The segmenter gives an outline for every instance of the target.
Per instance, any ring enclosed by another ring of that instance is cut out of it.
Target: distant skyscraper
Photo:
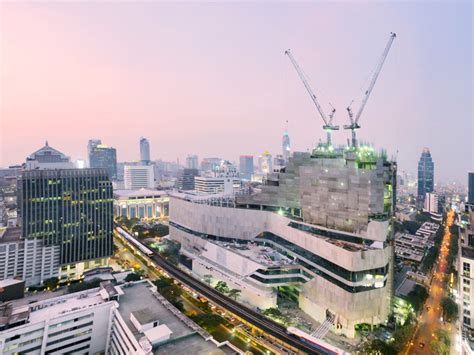
[[[90,140],[88,145],[89,159],[89,166],[92,168],[102,168],[106,169],[108,173],[110,178],[115,180],[117,177],[117,166],[116,149],[105,145],[101,143],[96,144],[97,140],[95,141]]]
[[[124,185],[125,189],[130,190],[134,190],[143,188],[146,189],[154,189],[154,167],[151,165],[125,165],[124,170]]]
[[[417,204],[419,208],[423,208],[426,194],[434,191],[434,164],[430,152],[428,148],[424,148],[418,164],[418,197]]]
[[[287,163],[291,153],[290,143],[290,139],[288,133],[288,132],[286,129],[282,138],[282,153],[285,164]]]
[[[272,156],[269,152],[265,152],[263,155],[259,156],[259,167],[260,173],[264,174],[268,174],[272,172],[273,171]]]
[[[89,158],[92,149],[97,146],[103,143],[101,141],[100,139],[90,139],[88,142],[88,156]]]
[[[44,246],[60,245],[60,261],[62,266],[109,257],[112,253],[113,235],[113,206],[112,185],[105,169],[71,169],[63,170],[42,170],[24,171],[19,181],[20,199],[20,211],[22,226],[22,238],[29,239],[41,238]]]
[[[241,156],[240,157],[240,167],[239,165],[241,177],[244,178],[242,179],[250,180],[252,175],[254,174],[254,160],[252,155],[243,155]]]
[[[185,168],[178,172],[176,187],[181,190],[194,190],[195,186],[195,180],[194,178],[199,175],[199,170],[197,169],[191,169]]]
[[[474,172],[470,172],[469,174],[468,172],[468,202],[472,204],[474,204]]]
[[[141,137],[140,140],[140,160],[142,164],[147,165],[150,163],[150,145],[148,139]]]
[[[201,162],[201,169],[203,172],[208,171],[214,171],[219,168],[220,164],[221,164],[222,160],[221,158],[204,158]]]
[[[55,149],[49,146],[48,142],[46,140],[45,146],[31,154],[26,160],[25,167],[26,170],[45,169],[67,169],[74,168],[74,164],[71,162],[69,157]]]
[[[198,156],[196,155],[188,155],[186,159],[186,168],[189,169],[198,169],[199,166],[198,161]]]

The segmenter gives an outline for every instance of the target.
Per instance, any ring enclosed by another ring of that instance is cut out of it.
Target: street
[[[429,295],[422,312],[418,319],[418,326],[413,340],[409,343],[405,354],[410,354],[429,355],[434,353],[431,348],[430,343],[436,338],[436,332],[440,329],[447,330],[450,334],[454,334],[454,325],[449,323],[445,324],[441,321],[442,313],[441,304],[441,300],[448,295],[447,289],[443,280],[446,276],[445,274],[447,267],[447,258],[449,251],[449,245],[451,237],[450,228],[454,222],[454,211],[450,210],[447,215],[445,229],[440,251],[437,265],[433,273],[433,280],[429,291]]]

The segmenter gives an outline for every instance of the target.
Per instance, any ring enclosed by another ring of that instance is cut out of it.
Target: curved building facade
[[[207,204],[184,194],[170,196],[170,237],[182,243],[182,253],[191,258],[193,272],[198,276],[211,275],[213,279],[226,281],[230,286],[241,290],[241,301],[263,308],[275,306],[279,296],[292,298],[302,310],[319,322],[331,319],[333,331],[352,337],[355,333],[355,326],[361,323],[382,324],[389,316],[392,293],[392,249],[389,224],[393,209],[395,165],[374,152],[345,151],[325,153],[316,150],[312,153],[297,153],[290,159],[286,170],[268,178],[267,183],[251,195],[238,196],[233,203],[218,204],[215,200]]]

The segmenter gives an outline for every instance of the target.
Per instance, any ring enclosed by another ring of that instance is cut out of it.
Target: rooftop
[[[248,244],[238,244],[226,242],[212,241],[214,243],[227,248],[236,253],[258,263],[262,265],[269,266],[273,266],[294,265],[295,263],[293,260],[287,257],[268,246],[263,246],[250,243]]]
[[[141,188],[143,189],[133,190],[114,190],[114,197],[123,198],[129,198],[133,197],[138,198],[146,198],[163,197],[168,195],[167,191],[154,190],[148,189]]]

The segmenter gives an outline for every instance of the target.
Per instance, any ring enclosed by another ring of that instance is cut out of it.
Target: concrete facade
[[[217,205],[213,202],[206,204],[181,195],[170,196],[170,237],[182,243],[182,251],[193,260],[193,272],[200,277],[207,273],[242,290],[241,300],[261,308],[274,305],[279,286],[296,289],[299,307],[317,321],[323,323],[328,317],[334,319],[334,331],[353,338],[356,324],[365,323],[376,325],[386,321],[390,312],[393,286],[392,277],[393,249],[388,221],[393,216],[396,166],[364,146],[355,151],[338,151],[327,155],[317,149],[312,153],[295,153],[284,171],[277,174],[269,174],[260,190],[248,195],[237,195],[234,204]],[[252,249],[255,245],[262,246],[293,260],[293,265],[277,267],[242,256],[241,248]]]

